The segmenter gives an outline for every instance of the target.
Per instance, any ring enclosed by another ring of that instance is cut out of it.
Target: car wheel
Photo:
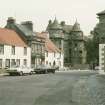
[[[21,77],[22,75],[23,77],[23,72],[22,71],[19,73]]]
[[[45,74],[49,73],[47,72],[49,71],[45,70]]]
[[[53,70],[52,72],[54,75],[55,71],[55,70]]]
[[[32,71],[28,74],[32,75],[34,73]]]

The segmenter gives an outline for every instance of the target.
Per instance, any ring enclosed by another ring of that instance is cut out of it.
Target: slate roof
[[[63,31],[67,33],[70,33],[72,29],[73,26],[71,25],[66,25],[62,26]]]
[[[31,30],[31,29],[26,26],[28,25],[23,24],[23,23],[27,22],[31,22],[32,21],[28,21],[22,22],[22,24],[17,24],[15,19],[13,17],[9,17],[7,21],[7,26],[6,24],[5,28],[16,30],[15,31],[20,34],[21,32],[23,37],[24,34],[25,37],[34,35],[33,30]]]
[[[72,29],[72,31],[81,31],[80,26],[80,24],[76,21]]]
[[[53,23],[49,25],[51,29],[62,29],[61,25],[59,24],[56,18],[55,19]]]
[[[26,43],[22,40],[16,32],[12,30],[4,28],[0,28],[0,44],[4,44],[9,45],[18,46],[27,47]]]
[[[33,32],[26,27],[26,26],[19,24],[15,24],[16,27],[23,32],[25,36],[30,36],[34,35],[34,32]]]
[[[54,22],[52,24],[52,22],[48,24],[47,28],[46,29],[46,30],[53,29],[62,29],[64,32],[69,33],[71,32],[73,26],[71,25],[66,25],[66,24],[62,26],[62,25],[58,23],[57,19],[55,18]]]
[[[96,14],[99,15],[105,15],[105,10],[103,11],[102,11]]]

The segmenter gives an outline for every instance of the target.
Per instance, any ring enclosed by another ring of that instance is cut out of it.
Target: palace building
[[[77,21],[77,19],[74,25],[66,25],[64,21],[63,20],[60,24],[56,18],[55,19],[53,22],[50,20],[49,19],[49,23],[46,30],[49,32],[49,36],[50,38],[53,42],[64,54],[64,62],[65,66],[68,65],[66,66],[72,65],[70,66],[81,65],[86,64],[86,58],[87,52],[85,46],[86,40],[85,42],[85,37],[82,30],[81,31],[80,25]]]

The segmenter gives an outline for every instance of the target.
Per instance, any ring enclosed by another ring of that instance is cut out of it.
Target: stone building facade
[[[64,21],[63,21],[60,23],[59,24],[56,18],[55,19],[53,22],[50,20],[46,30],[49,32],[49,36],[52,41],[54,42],[57,47],[63,51],[64,55],[64,64],[69,66],[70,65],[72,66],[78,64],[85,64],[86,62],[86,53],[87,55],[85,45],[85,40],[83,32],[80,28],[80,24],[76,21],[74,25],[66,25]]]
[[[44,38],[38,37],[33,30],[33,25],[32,21],[25,21],[20,24],[17,24],[15,19],[11,17],[9,17],[7,21],[7,23],[5,27],[6,28],[13,30],[17,33],[18,33],[19,36],[23,39],[25,43],[29,45],[31,48],[31,65],[34,67],[40,64],[44,61],[45,57],[45,43]]]
[[[94,64],[95,62],[98,66],[99,62],[99,44],[104,44],[105,42],[105,10],[99,13],[97,13],[98,19],[99,19],[99,23],[97,23],[97,24],[92,32],[93,36],[94,48],[95,48],[94,53],[95,51],[94,56]]]
[[[56,47],[58,46],[54,46],[56,45],[50,40],[52,39],[49,39],[49,33],[47,32],[40,32],[42,33],[37,33],[37,35],[43,38],[44,36],[45,40],[45,60],[44,64],[48,66],[58,66],[60,70],[61,69],[63,68],[63,63],[64,57],[63,59],[64,56],[61,50]]]

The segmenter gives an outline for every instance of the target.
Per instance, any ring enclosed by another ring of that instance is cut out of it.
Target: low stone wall
[[[79,70],[78,69],[82,70],[86,70],[90,69],[89,64],[76,64],[68,68],[72,69],[71,70],[75,69]]]

